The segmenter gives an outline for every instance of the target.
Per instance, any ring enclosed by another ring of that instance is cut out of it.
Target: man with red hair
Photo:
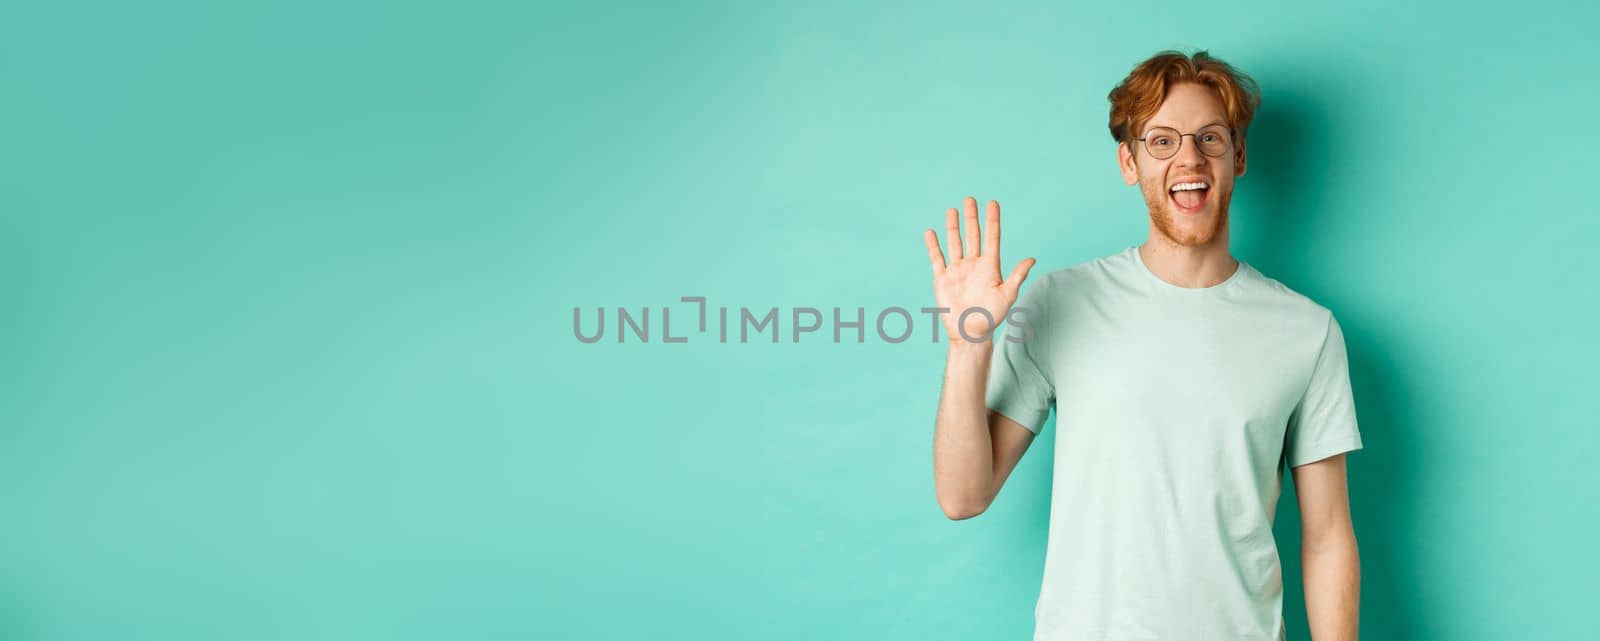
[[[1110,127],[1124,181],[1139,187],[1150,218],[1149,237],[1140,245],[1044,275],[1020,291],[1035,259],[1027,258],[1001,278],[999,203],[988,201],[981,243],[977,201],[970,197],[946,212],[947,254],[930,228],[924,234],[950,343],[934,438],[936,493],[950,519],[967,519],[985,511],[1054,408],[1057,414],[1055,465],[1044,577],[1035,610],[1035,641],[1284,641],[1281,567],[1272,527],[1285,467],[1292,472],[1302,519],[1302,558],[1308,619],[1314,641],[1356,640],[1360,567],[1347,496],[1345,453],[1361,448],[1342,328],[1329,310],[1229,254],[1229,208],[1235,179],[1246,173],[1245,134],[1260,100],[1251,78],[1203,51],[1190,56],[1167,50],[1139,64],[1110,94]],[[1026,331],[996,333],[988,320],[1005,318]]]

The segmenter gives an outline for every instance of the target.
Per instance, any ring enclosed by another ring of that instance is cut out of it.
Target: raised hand
[[[924,236],[933,272],[936,305],[951,310],[943,318],[951,343],[983,339],[994,329],[992,325],[1002,321],[1016,300],[1021,285],[1036,260],[1030,257],[1019,262],[1003,281],[1000,274],[1000,208],[996,201],[988,201],[981,245],[976,199],[969,196],[963,200],[965,231],[964,237],[958,225],[958,212],[954,207],[946,211],[946,231],[949,254],[948,261],[940,249],[936,232],[932,229],[925,230]],[[966,314],[963,328],[961,318],[964,311],[976,307],[988,311],[989,317],[977,312]]]

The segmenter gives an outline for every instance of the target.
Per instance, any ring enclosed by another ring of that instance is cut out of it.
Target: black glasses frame
[[[1166,160],[1176,156],[1181,151],[1184,136],[1192,137],[1197,136],[1199,132],[1218,127],[1214,124],[1203,127],[1199,130],[1189,133],[1178,133],[1178,145],[1169,156],[1157,156],[1144,141],[1150,136],[1150,131],[1147,131],[1145,136],[1136,138],[1146,150],[1147,154],[1156,159]],[[1203,147],[1197,147],[1203,155],[1210,157],[1223,157],[1232,150],[1237,136],[1236,131],[1231,127],[1223,127],[1229,133],[1228,148],[1216,154],[1206,153]],[[1158,128],[1177,132],[1177,130],[1169,127],[1155,127],[1151,130]]]

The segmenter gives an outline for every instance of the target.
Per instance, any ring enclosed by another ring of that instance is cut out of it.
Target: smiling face
[[[1207,246],[1216,243],[1226,246],[1228,237],[1228,213],[1235,178],[1245,172],[1245,145],[1235,140],[1227,152],[1218,157],[1211,157],[1201,152],[1197,139],[1218,125],[1225,129],[1228,123],[1223,105],[1214,91],[1203,85],[1185,82],[1173,85],[1156,113],[1138,128],[1136,137],[1143,137],[1153,127],[1168,127],[1184,135],[1176,155],[1163,159],[1153,158],[1147,145],[1158,142],[1154,140],[1119,145],[1119,161],[1126,184],[1139,185],[1148,208],[1153,230],[1178,245],[1193,247]]]

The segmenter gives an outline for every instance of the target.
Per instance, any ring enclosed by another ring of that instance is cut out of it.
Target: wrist
[[[948,342],[948,355],[954,359],[987,359],[993,354],[993,343],[988,340],[980,342],[971,342],[958,335],[950,338]]]

